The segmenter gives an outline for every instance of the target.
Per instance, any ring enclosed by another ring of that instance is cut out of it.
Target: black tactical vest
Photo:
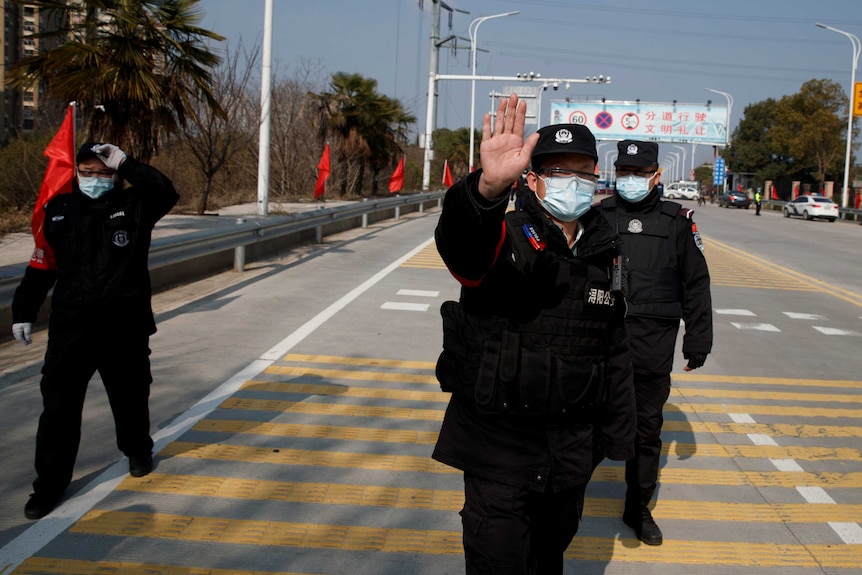
[[[507,317],[481,316],[467,313],[459,302],[446,301],[441,308],[443,319],[443,351],[437,363],[437,376],[443,389],[473,400],[477,409],[487,414],[532,415],[548,415],[588,421],[599,415],[606,399],[607,369],[610,347],[611,322],[616,303],[606,268],[551,253],[533,246],[523,225],[530,222],[523,212],[511,212],[506,217],[510,248],[505,265],[514,267],[513,273],[526,274],[536,283],[531,287],[530,317],[511,315]],[[528,305],[513,298],[512,306]]]
[[[621,250],[625,257],[627,288],[626,295],[627,315],[672,318],[682,318],[680,277],[677,260],[677,252],[674,234],[674,221],[683,206],[675,202],[659,201],[653,211],[642,213],[628,213],[618,207],[615,196],[601,201],[602,213],[621,238]]]

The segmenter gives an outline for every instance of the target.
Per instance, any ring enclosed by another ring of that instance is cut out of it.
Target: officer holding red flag
[[[30,261],[12,303],[13,334],[20,343],[29,344],[32,325],[49,290],[54,287],[47,348],[40,387],[44,403],[36,438],[34,491],[24,509],[28,519],[42,518],[56,506],[70,482],[79,445],[83,404],[89,379],[98,371],[106,388],[116,427],[118,448],[129,458],[129,473],[136,477],[148,474],[153,467],[148,401],[151,381],[149,338],[156,330],[151,304],[151,288],[147,260],[154,224],[172,208],[179,198],[170,180],[158,170],[129,157],[115,145],[91,142],[83,145],[75,157],[75,176],[70,193],[59,193],[38,209],[44,209],[44,246],[37,247],[53,256]]]

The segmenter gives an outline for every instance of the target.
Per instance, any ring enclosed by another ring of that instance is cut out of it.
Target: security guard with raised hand
[[[686,323],[682,349],[688,371],[701,367],[712,348],[713,335],[710,278],[703,252],[703,243],[692,217],[694,212],[675,202],[662,200],[656,185],[660,176],[657,163],[658,145],[653,142],[625,140],[618,143],[618,157],[616,161],[616,194],[602,201],[599,208],[621,239],[625,296],[627,307],[626,325],[631,345],[637,410],[636,456],[626,463],[626,498],[623,519],[641,541],[650,545],[660,545],[664,539],[648,507],[657,486],[661,449],[661,430],[663,423],[663,407],[669,396],[674,353],[681,317]]]
[[[479,575],[563,575],[564,553],[577,531],[583,510],[585,488],[600,457],[624,461],[634,456],[635,410],[630,358],[624,323],[625,303],[612,289],[610,273],[616,253],[617,235],[592,206],[596,184],[595,168],[597,160],[595,138],[585,125],[562,124],[546,126],[524,141],[526,106],[514,94],[499,103],[493,134],[489,114],[484,117],[481,149],[482,167],[453,185],[446,194],[435,237],[443,261],[462,286],[460,300],[443,303],[443,349],[435,370],[443,390],[452,392],[432,458],[464,471],[465,501],[461,512],[467,573]],[[529,164],[527,193],[521,210],[507,211],[511,184]]]

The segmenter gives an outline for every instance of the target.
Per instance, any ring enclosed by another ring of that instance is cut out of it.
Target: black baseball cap
[[[650,167],[657,163],[658,153],[658,144],[654,142],[630,140],[623,140],[617,143],[618,151],[618,157],[614,164],[615,167],[623,166],[646,167]]]
[[[75,160],[77,165],[84,161],[88,159],[95,158],[102,160],[92,149],[94,147],[99,146],[104,144],[101,142],[87,142],[82,145],[77,152]]]
[[[531,164],[535,168],[542,158],[546,156],[564,154],[579,154],[589,156],[598,161],[595,138],[591,132],[586,126],[579,124],[553,124],[542,128],[537,131],[540,136],[531,156]]]

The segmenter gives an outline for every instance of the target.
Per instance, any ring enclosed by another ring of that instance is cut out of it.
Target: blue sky
[[[708,86],[733,95],[731,129],[738,123],[746,105],[797,92],[803,83],[814,78],[832,79],[849,92],[852,56],[851,41],[840,34],[815,27],[817,21],[862,37],[862,0],[725,0],[721,2],[682,0],[444,0],[447,5],[470,14],[454,13],[442,12],[441,36],[456,35],[459,50],[441,50],[440,74],[470,74],[468,27],[474,18],[518,10],[518,15],[485,21],[479,29],[477,60],[477,74],[508,76],[531,70],[545,77],[580,78],[586,75],[611,75],[611,85],[576,84],[544,97],[599,98],[653,102],[707,102],[726,106],[725,97],[705,91]],[[424,131],[429,61],[430,25],[432,0],[274,0],[273,64],[279,74],[288,75],[303,59],[319,65],[324,79],[336,71],[355,72],[377,80],[379,92],[399,98],[418,119],[416,131]],[[199,6],[206,13],[202,25],[227,37],[232,44],[241,38],[246,45],[262,41],[265,0],[202,0]],[[454,128],[470,125],[470,81],[440,81],[439,86],[438,126]],[[504,83],[477,82],[476,127],[490,106],[489,91],[502,89]],[[697,146],[696,163],[712,158],[710,146]],[[543,103],[542,125],[548,123],[549,104]],[[857,70],[857,81],[862,81],[862,70]]]

